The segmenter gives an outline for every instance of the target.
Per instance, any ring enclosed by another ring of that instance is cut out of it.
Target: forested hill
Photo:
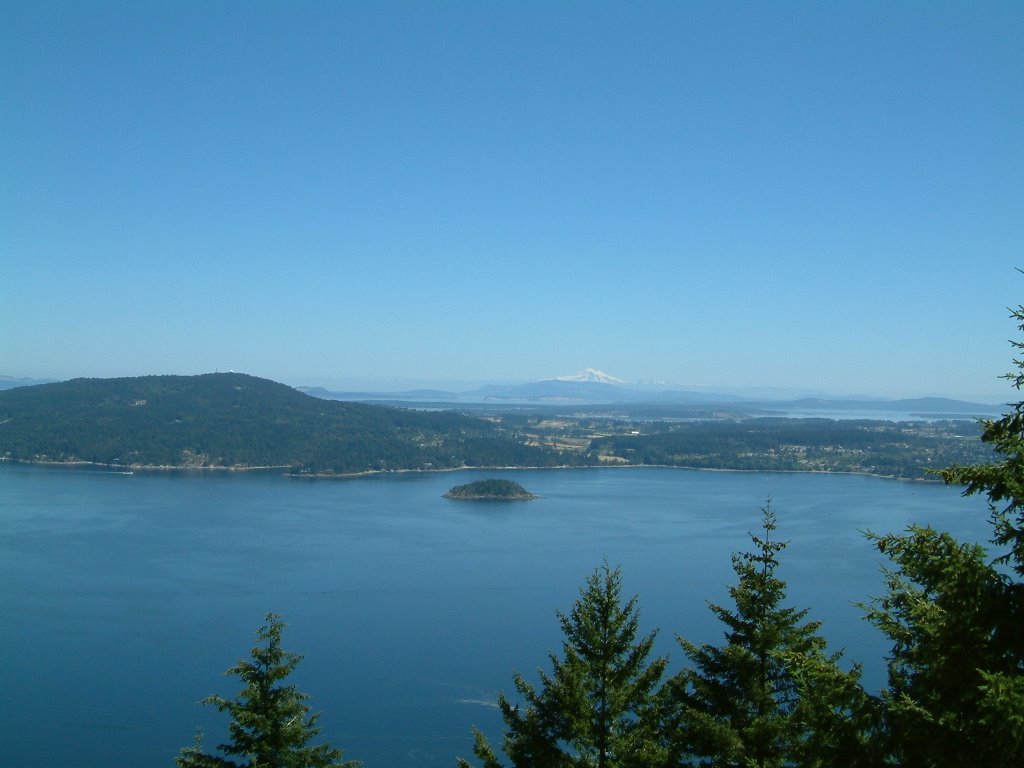
[[[282,384],[235,372],[192,376],[152,376],[106,379],[80,379],[0,391],[0,458],[13,461],[88,462],[107,465],[165,467],[283,467],[310,473],[350,473],[389,469],[432,469],[465,466],[549,466],[572,460],[559,452],[518,442],[492,422],[447,412],[431,412],[317,399]]]

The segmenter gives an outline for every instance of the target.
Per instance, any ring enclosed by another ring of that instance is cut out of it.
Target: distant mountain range
[[[31,386],[41,384],[52,383],[56,380],[50,379],[37,379],[21,377],[15,377],[0,375],[0,390],[5,390],[25,386]]]
[[[1003,406],[939,397],[900,399],[871,398],[863,396],[851,397],[806,396],[807,391],[749,387],[742,390],[717,391],[707,388],[688,387],[671,382],[659,381],[628,382],[598,369],[586,368],[578,373],[519,384],[491,384],[462,391],[427,388],[418,388],[401,391],[333,390],[323,387],[297,386],[298,391],[320,399],[370,403],[515,406],[551,406],[646,405],[739,409],[747,413],[794,412],[814,414],[874,412],[969,418],[994,416],[1003,412]],[[0,376],[0,391],[51,383],[52,380]]]
[[[616,385],[627,385],[626,381],[592,368],[585,368],[584,370],[574,375],[562,376],[555,377],[555,381],[582,382],[587,382]]]
[[[431,389],[419,389],[396,392],[338,392],[319,387],[297,387],[301,392],[327,399],[405,403],[520,405],[614,405],[639,404],[720,406],[758,411],[863,412],[872,411],[965,417],[982,417],[1000,414],[1002,406],[937,397],[903,399],[800,397],[783,398],[751,396],[689,388],[667,382],[648,382],[632,384],[599,370],[587,368],[579,373],[520,384],[488,385],[467,391],[459,392]]]

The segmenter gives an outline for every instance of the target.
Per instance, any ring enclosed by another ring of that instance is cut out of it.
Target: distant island
[[[503,479],[485,479],[454,487],[443,496],[446,498],[464,500],[528,500],[538,498],[527,491],[518,483]]]

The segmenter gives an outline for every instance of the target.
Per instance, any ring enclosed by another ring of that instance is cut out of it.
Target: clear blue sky
[[[594,366],[625,379],[662,378],[686,384],[806,386],[842,394],[1011,396],[998,376],[1010,367],[1013,326],[1006,310],[1024,298],[1024,156],[1024,5],[1019,2],[289,2],[6,0],[0,17],[0,374],[55,378],[237,370],[295,384],[396,377],[429,381],[538,379]]]

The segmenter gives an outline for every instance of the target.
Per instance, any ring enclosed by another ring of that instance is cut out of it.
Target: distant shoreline
[[[391,474],[434,474],[467,471],[534,471],[545,470],[556,471],[567,470],[655,468],[707,472],[846,475],[872,477],[911,483],[942,483],[941,479],[931,476],[912,478],[853,470],[802,469],[751,469],[720,467],[702,467],[666,464],[639,464],[608,463],[588,465],[527,466],[469,466],[421,469],[381,469],[342,473],[295,473],[285,470],[280,476],[301,479],[339,480]],[[86,461],[37,461],[15,460],[0,456],[0,464],[51,467],[89,467],[126,472],[155,473],[179,472],[216,473],[228,472],[235,473],[258,472],[290,469],[290,465],[250,466],[188,465],[136,465],[110,464]]]

